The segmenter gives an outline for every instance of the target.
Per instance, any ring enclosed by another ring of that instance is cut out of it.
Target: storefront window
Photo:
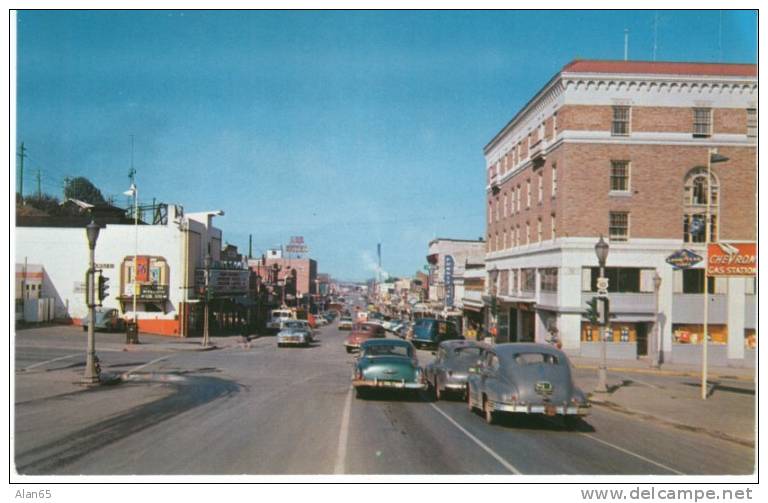
[[[541,269],[539,270],[541,281],[540,279],[540,283],[541,291],[546,292],[557,292],[558,274],[558,268],[547,268],[545,269]]]
[[[755,329],[745,329],[745,348],[755,350],[753,349],[757,349],[757,342],[756,333]]]
[[[673,324],[672,328],[673,332],[673,342],[680,344],[700,344],[703,340],[703,324]],[[726,325],[708,325],[708,338],[710,343],[719,344],[727,344],[728,337]]]
[[[640,281],[641,269],[637,268],[605,268],[605,274],[609,281],[608,293],[637,293],[641,292],[640,285]],[[600,269],[596,267],[591,269],[591,292],[597,292],[597,280],[600,273]]]
[[[704,294],[704,269],[685,269],[683,272],[683,293],[690,294]],[[715,293],[715,277],[708,277],[708,289],[709,293]]]
[[[526,268],[521,270],[522,276],[522,281],[521,290],[531,292],[535,291],[535,269],[530,268]]]

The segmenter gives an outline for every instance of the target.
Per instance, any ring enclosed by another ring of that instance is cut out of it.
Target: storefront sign
[[[286,247],[286,251],[289,253],[308,253],[308,248],[304,242],[303,236],[292,236],[289,243]]]
[[[210,269],[209,285],[213,292],[217,294],[230,294],[247,292],[249,284],[249,270],[242,270]]]
[[[445,305],[448,307],[452,307],[454,303],[453,272],[454,272],[454,258],[450,255],[446,255],[444,258],[444,273],[445,297]]]
[[[139,298],[145,300],[165,300],[169,298],[169,290],[168,285],[146,284],[141,284],[140,287]]]
[[[681,249],[670,255],[666,260],[668,264],[672,265],[674,269],[686,269],[691,267],[701,261],[703,258],[692,251],[687,249]]]
[[[748,276],[755,276],[757,268],[756,257],[756,243],[722,243],[710,243],[707,252],[707,276],[729,277]]]

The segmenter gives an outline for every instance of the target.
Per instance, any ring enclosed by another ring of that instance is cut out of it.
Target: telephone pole
[[[26,150],[23,141],[20,147],[20,151],[17,155],[19,156],[20,160],[20,175],[19,180],[20,188],[19,193],[20,191],[20,197],[22,205],[24,204],[23,188],[24,174],[24,160],[26,156]]]
[[[42,195],[41,188],[41,175],[39,167],[37,170],[37,177],[36,175],[37,183],[37,196],[38,200],[41,199]]]

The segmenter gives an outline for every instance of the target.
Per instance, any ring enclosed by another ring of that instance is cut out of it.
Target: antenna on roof
[[[629,30],[625,28],[624,33],[624,61],[628,61],[628,46],[629,34]]]
[[[720,10],[719,13],[719,26],[718,49],[718,62],[722,62],[723,61],[722,50],[722,45],[723,25],[722,10]]]

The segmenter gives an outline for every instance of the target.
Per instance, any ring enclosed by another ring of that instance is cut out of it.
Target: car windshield
[[[289,318],[291,315],[290,311],[273,311],[272,313],[272,317],[275,318]]]
[[[304,328],[305,325],[304,322],[298,321],[290,321],[285,323],[285,327],[288,328],[297,329]]]
[[[527,352],[525,353],[518,353],[513,356],[513,361],[518,365],[527,365],[540,364],[559,365],[559,359],[554,354],[535,352]]]
[[[368,357],[389,356],[411,357],[411,351],[409,347],[404,345],[388,345],[374,345],[367,348],[366,347],[364,356]]]
[[[477,361],[481,354],[482,350],[478,347],[473,347],[461,347],[455,348],[451,356],[453,360],[473,363]]]
[[[435,320],[419,320],[413,328],[414,333],[418,336],[425,337],[432,337],[433,328],[435,324]]]

